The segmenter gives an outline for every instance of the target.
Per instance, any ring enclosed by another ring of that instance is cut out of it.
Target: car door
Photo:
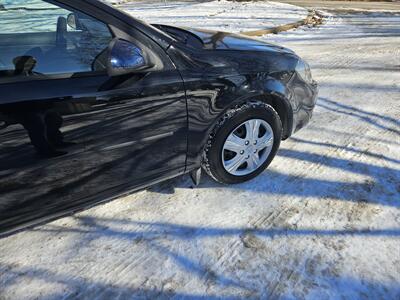
[[[167,55],[154,41],[132,28],[124,30],[101,20],[95,10],[82,12],[57,1],[26,1],[18,6],[3,4],[4,26],[0,26],[0,234],[77,210],[184,172],[187,148],[187,116],[185,92],[181,77]],[[110,74],[110,66],[117,63],[115,72]],[[138,62],[143,65],[135,68]]]

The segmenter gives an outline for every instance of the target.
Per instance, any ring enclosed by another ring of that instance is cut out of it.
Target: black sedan
[[[0,234],[3,235],[77,211],[188,172],[198,184],[202,168],[217,181],[228,184],[244,182],[260,174],[272,162],[281,142],[305,125],[311,117],[316,100],[317,86],[311,75],[309,66],[291,50],[239,35],[220,32],[178,28],[162,25],[148,25],[97,0],[0,1],[1,26],[0,33]]]

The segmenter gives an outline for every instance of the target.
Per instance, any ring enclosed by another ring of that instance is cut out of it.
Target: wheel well
[[[261,96],[255,98],[255,100],[259,100],[264,102],[272,106],[278,114],[281,120],[282,124],[282,139],[284,140],[288,138],[291,134],[291,126],[292,121],[289,117],[289,112],[287,111],[291,108],[288,108],[284,101],[280,97],[273,95],[270,94]]]
[[[286,104],[285,100],[278,96],[270,94],[266,94],[264,95],[260,95],[249,97],[243,100],[234,102],[221,113],[218,118],[215,118],[214,122],[210,126],[207,131],[207,135],[204,135],[204,140],[202,144],[202,148],[207,146],[206,142],[212,132],[219,121],[227,111],[252,100],[261,101],[270,105],[271,105],[278,114],[282,123],[282,140],[287,139],[291,134],[293,121],[293,117],[291,117],[290,104]],[[203,153],[204,149],[198,153]],[[201,154],[199,158],[201,159]],[[195,166],[198,167],[198,165]]]
[[[278,96],[270,94],[263,95],[259,95],[250,97],[246,99],[242,99],[241,101],[237,101],[233,103],[223,111],[219,117],[215,119],[215,120],[209,128],[207,132],[209,133],[203,137],[205,138],[204,143],[213,130],[222,116],[229,110],[252,100],[261,101],[268,104],[273,107],[278,114],[282,123],[282,141],[290,137],[292,130],[293,118],[291,114],[291,109],[290,104],[286,104],[285,100]]]

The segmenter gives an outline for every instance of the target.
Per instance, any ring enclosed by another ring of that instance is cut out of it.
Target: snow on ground
[[[0,298],[9,299],[69,299],[186,298],[237,299],[241,298],[302,299],[400,299],[400,48],[400,15],[334,15],[320,28],[306,28],[263,39],[289,46],[308,60],[320,85],[319,101],[311,124],[283,143],[280,151],[268,170],[251,182],[233,186],[223,186],[206,177],[199,187],[193,189],[188,177],[181,177],[118,200],[19,234],[0,240]]]
[[[179,2],[175,1],[142,1],[136,1],[126,4],[120,4],[118,7],[143,20],[149,23],[158,23],[179,26],[195,26],[198,28],[203,28],[234,32],[255,30],[261,28],[268,28],[298,21],[303,19],[309,14],[306,9],[288,4],[265,1],[266,2],[235,2],[222,0],[201,3],[190,1],[183,1]],[[4,5],[7,10],[0,10],[0,32],[24,32],[28,30],[32,30],[36,32],[41,31],[55,30],[58,18],[61,14],[66,16],[71,12],[61,9],[54,9],[57,7],[40,0],[0,0],[0,4]],[[31,28],[31,19],[42,18],[43,22],[39,27]],[[11,20],[17,16],[21,21],[19,26],[9,26]],[[30,10],[20,9],[29,4]],[[43,18],[44,13],[48,18]],[[116,1],[104,1],[111,3]]]
[[[400,4],[398,0],[393,0],[389,1],[383,0],[372,0],[361,1],[323,0],[285,0],[286,3],[297,5],[308,8],[319,9],[337,12],[388,12],[398,12],[400,9]]]
[[[299,21],[305,18],[309,14],[306,9],[288,4],[267,1],[253,2],[238,2],[222,0],[201,3],[184,1],[184,2],[167,1],[166,4],[161,1],[157,3],[138,2],[126,4],[122,4],[118,7],[128,12],[133,16],[144,20],[149,23],[165,24],[170,25],[212,29],[217,30],[235,32],[256,30],[262,28],[268,28]]]

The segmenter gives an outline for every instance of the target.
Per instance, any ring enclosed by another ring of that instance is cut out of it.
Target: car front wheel
[[[271,106],[263,102],[250,102],[228,111],[215,127],[206,145],[203,156],[203,167],[210,176],[219,182],[229,184],[240,183],[251,179],[257,176],[269,165],[276,154],[280,144],[282,132],[282,125],[278,114]]]

